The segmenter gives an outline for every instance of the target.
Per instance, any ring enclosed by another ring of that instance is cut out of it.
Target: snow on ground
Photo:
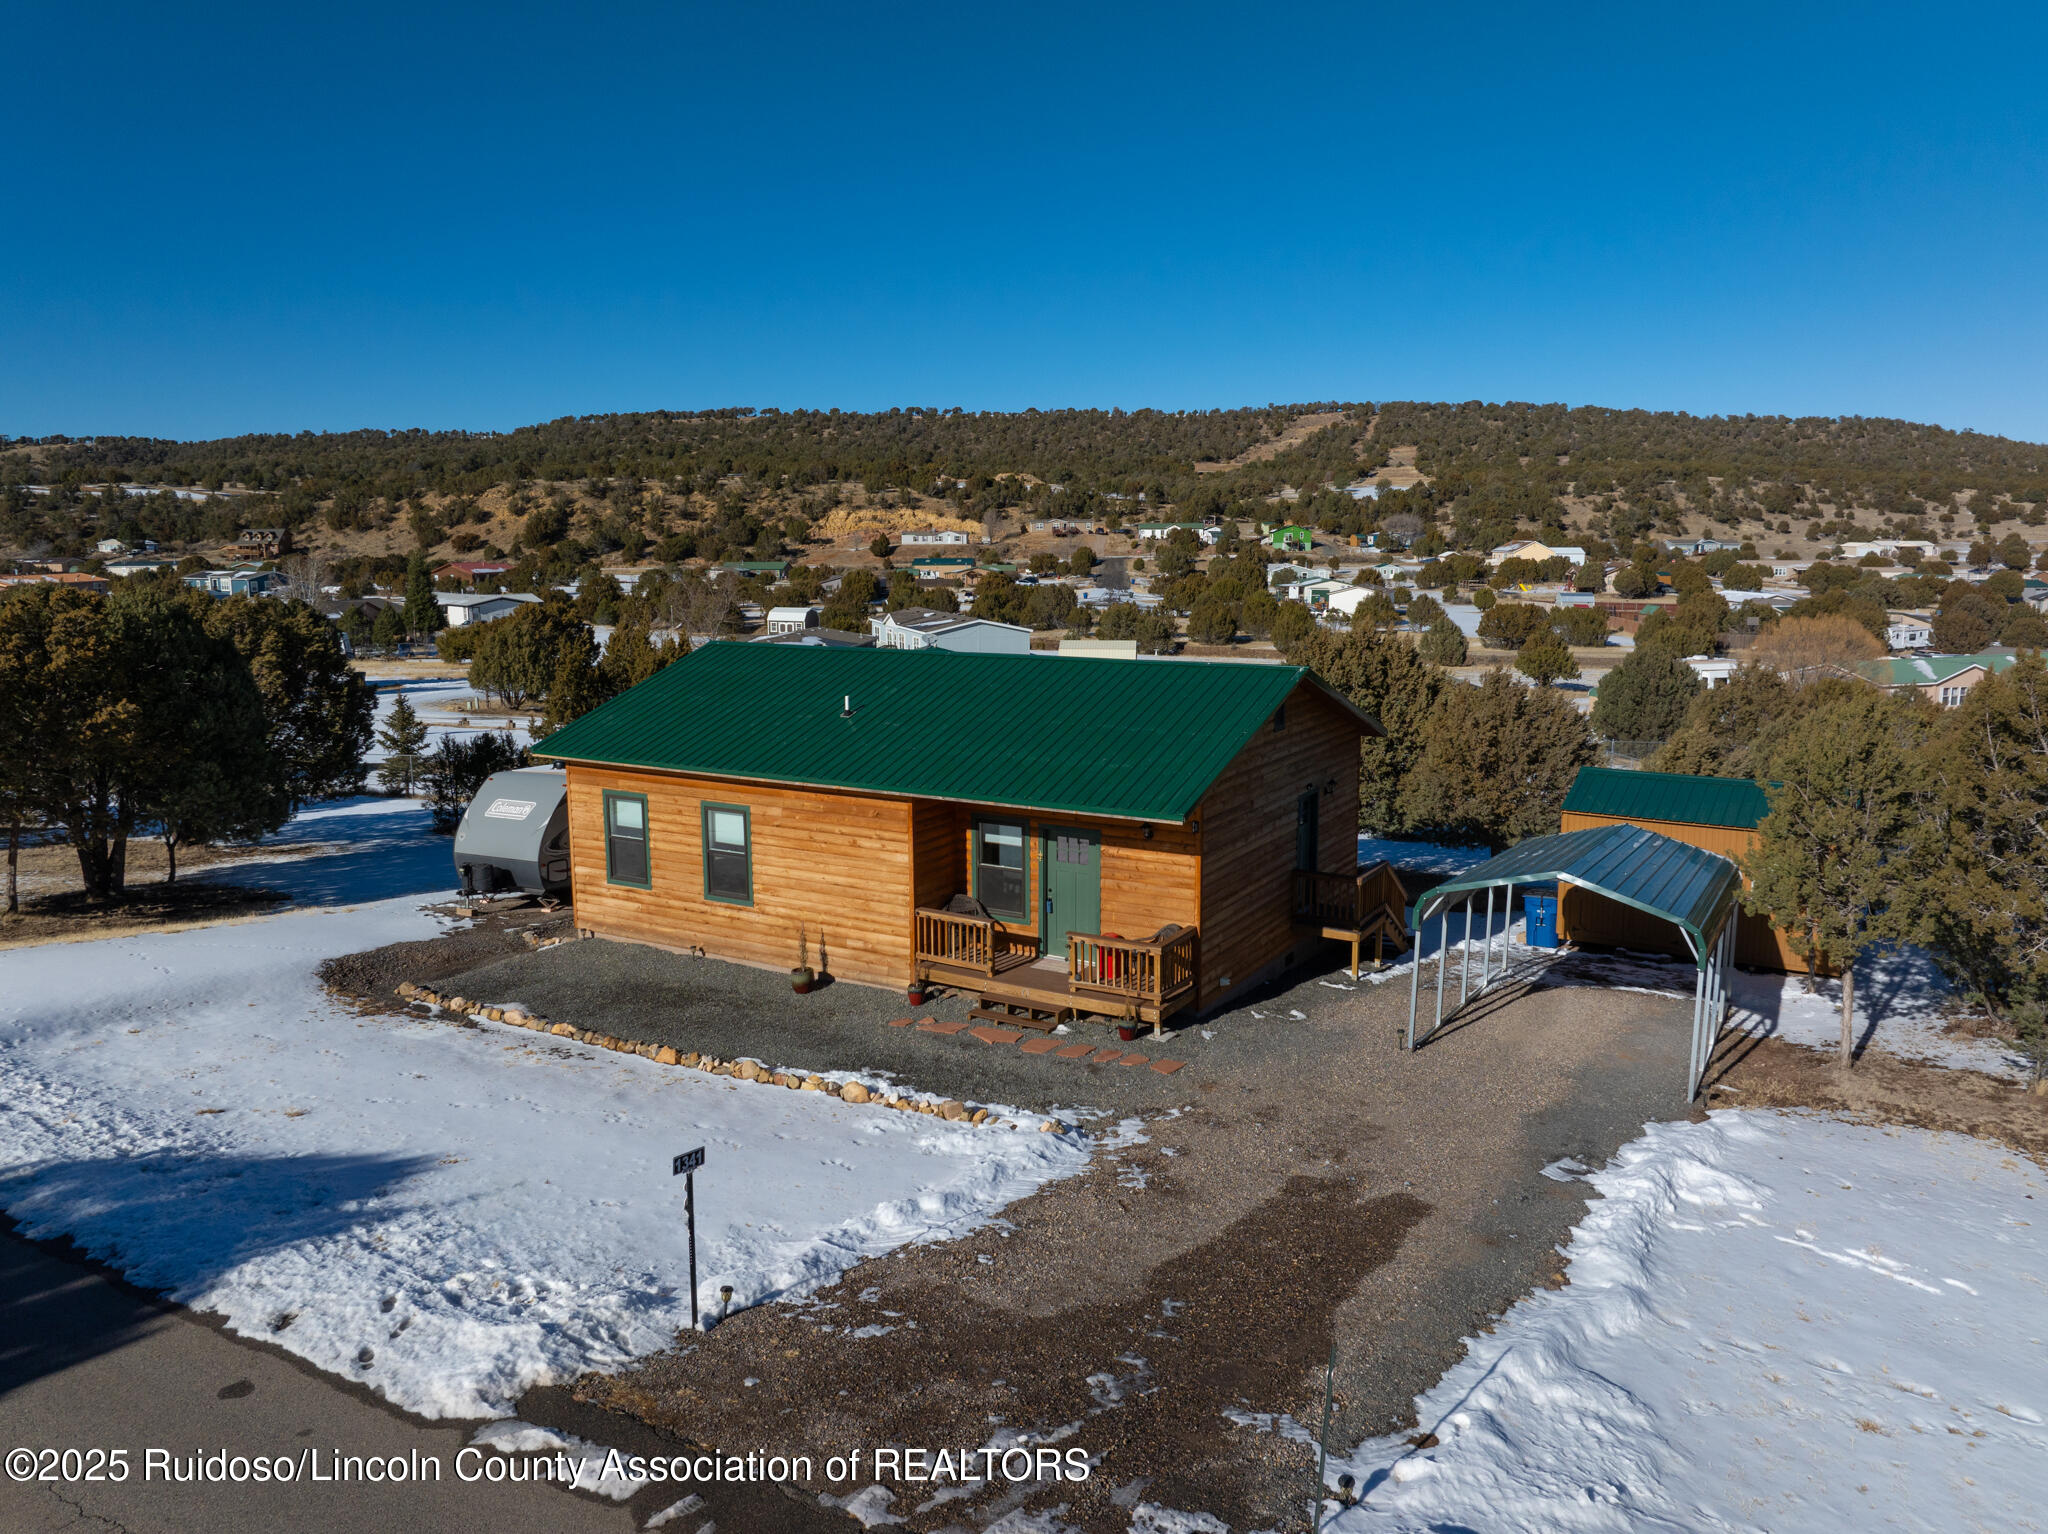
[[[1358,856],[1360,865],[1365,866],[1384,860],[1397,867],[1447,875],[1459,873],[1489,860],[1492,855],[1485,848],[1451,846],[1424,841],[1371,837],[1361,834],[1358,839]]]
[[[1859,962],[1853,1028],[1858,1050],[1879,1049],[1900,1058],[1948,1068],[1970,1069],[2016,1083],[2025,1078],[2026,1061],[2011,1044],[1952,1034],[1944,1029],[1943,1010],[1953,998],[1952,987],[1923,949],[1902,946],[1871,951]],[[1729,1030],[1755,1037],[1772,1037],[1833,1052],[1840,1044],[1840,980],[1821,980],[1809,991],[1807,977],[1732,971]],[[1546,965],[1543,984],[1580,984],[1690,998],[1695,970],[1689,963],[1648,954],[1576,952],[1545,960],[1529,952]]]
[[[432,751],[443,738],[465,739],[480,733],[505,733],[516,745],[531,745],[531,736],[525,717],[485,711],[467,714],[454,710],[454,702],[477,695],[476,689],[465,677],[437,678],[371,679],[375,694],[375,728],[382,730],[400,694],[404,695],[430,729],[426,750]],[[387,755],[374,736],[364,758],[374,767]]]
[[[1717,1111],[1706,1123],[1653,1125],[1590,1180],[1600,1195],[1571,1239],[1568,1287],[1524,1299],[1416,1404],[1424,1448],[1397,1437],[1370,1441],[1329,1466],[1329,1485],[1349,1473],[1366,1499],[1325,1526],[1341,1531],[1503,1529],[1582,1534],[1637,1530],[2041,1529],[2048,1489],[2048,1180],[2040,1168],[1984,1141],[1918,1130],[1873,1128],[1821,1116]]]
[[[2028,1064],[2014,1045],[1997,1040],[1948,1033],[1942,1011],[1953,1002],[1953,988],[1925,951],[1911,945],[1873,950],[1858,962],[1853,1029],[1858,1048],[1878,1047],[1896,1056],[1946,1067],[1969,1069],[2016,1082],[2026,1078]],[[1820,980],[1809,993],[1805,977],[1737,973],[1731,990],[1736,1009],[1730,1025],[1748,1033],[1833,1050],[1840,1046],[1841,984],[1838,979]]]
[[[290,880],[323,904],[249,922],[0,952],[0,1202],[32,1238],[67,1235],[127,1276],[429,1416],[504,1416],[526,1386],[625,1361],[668,1344],[690,1319],[681,1183],[668,1175],[671,1155],[703,1144],[709,1157],[696,1182],[701,1295],[733,1284],[738,1305],[809,1291],[858,1261],[912,1240],[959,1233],[1044,1182],[1082,1169],[1089,1153],[1071,1137],[965,1126],[673,1069],[519,1030],[356,1015],[323,992],[313,974],[320,959],[439,932],[419,894],[451,885],[448,848],[412,801],[359,800],[308,810],[283,833],[343,846],[292,865]]]
[[[2030,1079],[2028,1062],[2010,1042],[1949,1033],[1943,1012],[1953,1001],[1953,988],[1924,949],[1901,944],[1870,950],[1858,964],[1854,1029],[1857,1050],[1878,1049],[1903,1059],[1948,1068],[1973,1070],[2016,1084]],[[1480,948],[1491,931],[1495,948],[1490,974],[1553,987],[1573,985],[1691,999],[1696,969],[1687,961],[1645,953],[1528,949],[1519,896],[1513,912],[1497,909],[1489,924],[1483,907],[1472,915],[1473,984],[1476,988],[1482,967]],[[1729,1030],[1756,1038],[1772,1037],[1832,1052],[1840,1044],[1840,980],[1819,980],[1809,989],[1808,978],[1737,970],[1731,971]],[[1447,1009],[1457,990],[1465,917],[1461,909],[1450,914]],[[1391,957],[1385,969],[1360,977],[1374,984],[1409,980],[1410,954]],[[1425,967],[1433,962],[1441,940],[1442,924],[1432,917],[1419,944]],[[1376,849],[1421,845],[1361,840],[1361,862],[1391,854]],[[1433,972],[1424,973],[1425,988],[1434,986]],[[1433,991],[1424,1008],[1433,1016]]]

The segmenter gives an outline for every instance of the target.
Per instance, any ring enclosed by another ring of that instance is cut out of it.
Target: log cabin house
[[[1048,1029],[1070,1015],[1157,1023],[1182,1010],[1209,1011],[1295,963],[1327,935],[1359,944],[1405,946],[1404,898],[1389,869],[1357,870],[1359,740],[1380,726],[1302,668],[1237,663],[999,655],[711,643],[548,738],[536,754],[566,764],[575,923],[581,932],[775,968],[795,967],[802,932],[835,977],[895,988],[930,982],[978,994],[983,1010]]]

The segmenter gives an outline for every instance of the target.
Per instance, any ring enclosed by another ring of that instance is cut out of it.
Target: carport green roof
[[[1142,820],[1185,821],[1215,779],[1300,685],[1317,687],[1376,735],[1380,727],[1302,668],[1260,664],[808,647],[720,642],[705,646],[542,741],[535,755],[567,761]]]
[[[1610,816],[1619,818],[1753,829],[1770,810],[1764,789],[1752,780],[1583,766],[1578,773],[1562,807],[1564,812]]]
[[[1428,891],[1417,904],[1416,926],[1449,904],[1454,895],[1505,885],[1558,882],[1582,887],[1677,925],[1690,937],[1696,958],[1703,964],[1741,888],[1737,866],[1724,856],[1631,824],[1616,824],[1530,839]]]

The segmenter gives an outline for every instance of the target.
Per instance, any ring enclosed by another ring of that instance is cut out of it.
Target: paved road
[[[452,1531],[488,1528],[495,1534],[625,1534],[639,1523],[627,1508],[550,1486],[463,1484],[455,1478],[454,1459],[477,1425],[425,1423],[392,1410],[359,1391],[314,1373],[270,1347],[244,1341],[0,1228],[0,1453],[16,1448],[129,1448],[131,1471],[125,1483],[49,1485],[0,1480],[0,1529],[19,1534],[92,1529],[263,1534],[283,1529]],[[141,1473],[144,1449],[190,1454],[300,1455],[303,1450],[438,1461],[442,1479],[402,1485],[337,1484],[246,1485],[145,1483]],[[680,1518],[668,1527],[690,1534],[696,1522]]]

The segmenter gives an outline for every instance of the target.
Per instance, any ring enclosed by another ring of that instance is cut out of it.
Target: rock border
[[[549,1022],[518,1007],[491,1006],[458,995],[444,996],[427,986],[402,981],[395,989],[398,996],[409,1003],[571,1040],[600,1049],[639,1056],[653,1062],[785,1089],[825,1093],[849,1104],[868,1105],[923,1115],[972,1126],[1025,1128],[1018,1120],[1002,1118],[985,1105],[973,1107],[954,1099],[933,1100],[886,1086],[871,1086],[859,1080],[832,1081],[815,1072],[773,1071],[749,1056],[730,1061],[669,1046],[632,1041],[563,1022]],[[1040,1132],[1062,1134],[1074,1126],[1049,1118],[1038,1125]]]

